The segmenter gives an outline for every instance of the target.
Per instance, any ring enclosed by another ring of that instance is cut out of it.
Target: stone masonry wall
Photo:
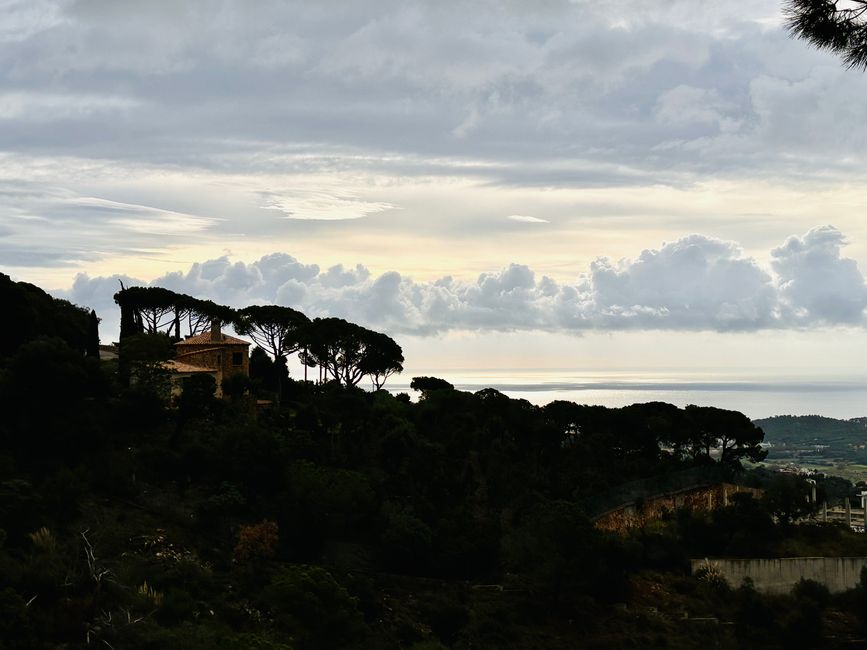
[[[671,512],[683,508],[695,511],[713,510],[727,506],[732,495],[741,492],[751,493],[756,498],[762,495],[761,490],[730,484],[719,484],[711,486],[702,486],[656,496],[622,506],[597,517],[594,525],[601,530],[622,533],[631,528],[640,527],[649,522],[660,519],[665,512]]]
[[[217,395],[221,394],[220,385],[223,379],[239,373],[249,376],[249,356],[247,346],[242,344],[237,345],[227,344],[187,344],[176,348],[178,353],[176,359],[181,362],[200,367],[217,369]],[[233,353],[241,353],[241,364],[236,366],[232,362]]]

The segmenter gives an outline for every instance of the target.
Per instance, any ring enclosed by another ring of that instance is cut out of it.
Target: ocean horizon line
[[[611,390],[626,391],[709,391],[794,392],[819,392],[862,391],[867,389],[867,382],[849,381],[802,381],[717,381],[674,381],[664,382],[642,381],[596,381],[574,382],[565,381],[545,382],[470,382],[464,381],[452,382],[456,389],[473,391],[491,388],[502,391],[534,392]],[[389,388],[396,389],[401,388],[410,389],[410,382],[390,382]]]
[[[533,381],[523,377],[510,381],[505,377],[474,378],[464,377],[451,377],[445,372],[442,377],[452,383],[456,389],[473,393],[490,387],[512,398],[525,399],[539,406],[558,400],[617,408],[637,403],[664,402],[683,407],[690,404],[716,407],[743,412],[753,420],[778,415],[817,415],[839,419],[849,419],[867,416],[867,381],[861,378],[829,379],[778,378],[763,380],[667,380],[655,381],[646,379],[628,380],[605,379],[580,381]],[[419,394],[410,389],[410,382],[404,379],[415,374],[395,378],[386,385],[391,393],[408,392],[414,400]]]

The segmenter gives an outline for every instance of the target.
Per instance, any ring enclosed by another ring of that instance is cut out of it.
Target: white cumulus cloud
[[[854,260],[843,257],[844,235],[829,225],[793,237],[770,252],[768,268],[745,254],[736,243],[696,234],[643,251],[637,258],[615,261],[600,257],[573,283],[538,276],[529,266],[513,263],[498,271],[481,273],[475,281],[460,281],[448,276],[432,281],[418,281],[392,270],[375,276],[364,265],[322,267],[276,252],[249,263],[224,257],[193,264],[187,271],[166,274],[149,283],[233,306],[264,303],[288,305],[313,316],[339,316],[395,334],[427,335],[451,330],[576,332],[595,330],[755,331],[769,329],[864,325],[867,285]],[[93,277],[80,273],[70,290],[56,293],[97,310],[106,323],[102,331],[110,336],[116,332],[117,310],[111,299],[120,282],[146,284],[125,276]]]

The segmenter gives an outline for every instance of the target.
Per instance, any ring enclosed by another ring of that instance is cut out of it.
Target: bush
[[[192,619],[196,616],[198,609],[197,603],[186,589],[171,588],[163,595],[156,615],[159,622],[170,625],[175,625],[183,621]]]
[[[558,501],[538,505],[532,509],[506,538],[504,544],[504,553],[508,569],[521,575],[531,590],[543,596],[549,606],[572,610],[581,597],[586,595],[608,602],[616,602],[624,600],[628,586],[627,573],[634,563],[630,551],[619,538],[603,534],[571,503]]]
[[[798,601],[805,601],[817,609],[822,610],[828,606],[831,598],[829,590],[827,587],[815,581],[802,578],[792,589],[792,594]]]
[[[31,632],[27,612],[27,607],[24,599],[14,590],[10,588],[0,590],[0,643],[4,640],[11,640],[16,639],[21,641],[30,636]]]
[[[707,586],[713,591],[720,592],[724,592],[729,590],[730,586],[721,572],[718,567],[710,564],[706,564],[696,570],[694,575],[697,580]]]
[[[88,486],[88,478],[83,470],[74,471],[63,467],[41,485],[42,498],[46,513],[51,518],[61,523],[68,523],[77,517],[79,513],[79,500],[86,494]]]
[[[264,592],[264,605],[271,610],[276,625],[299,641],[299,646],[316,650],[321,649],[364,647],[363,641],[366,630],[355,599],[337,582],[329,572],[319,567],[302,565],[296,565],[288,568],[275,575]]]
[[[262,522],[249,526],[242,526],[239,534],[239,538],[234,550],[234,558],[237,563],[254,563],[274,557],[279,539],[278,534],[279,530],[277,524],[271,521],[263,520]]]
[[[183,380],[182,391],[177,400],[177,405],[182,419],[202,417],[211,413],[218,401],[215,397],[216,381],[212,375],[204,373],[198,373]]]
[[[432,535],[430,528],[421,520],[415,516],[410,508],[388,503],[383,507],[385,525],[381,537],[382,562],[391,570],[416,574],[422,573],[430,566]]]

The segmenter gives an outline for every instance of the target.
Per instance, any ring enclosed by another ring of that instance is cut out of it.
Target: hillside
[[[649,402],[615,409],[556,401],[541,408],[490,389],[469,394],[438,378],[415,378],[419,399],[356,387],[353,372],[324,372],[318,362],[345,367],[352,344],[380,337],[344,321],[292,319],[324,338],[307,345],[311,376],[333,377],[322,382],[296,381],[259,349],[247,375],[223,381],[225,399],[217,399],[211,376],[190,377],[174,397],[166,389],[166,368],[149,350],[172,345],[165,331],[145,332],[149,314],[171,313],[168,327],[177,328],[181,305],[190,311],[189,297],[150,292],[131,308],[128,320],[135,332],[121,340],[119,361],[99,362],[50,330],[51,318],[28,331],[0,362],[0,609],[0,650],[49,648],[204,649],[460,648],[695,647],[704,640],[718,647],[790,647],[797,641],[819,642],[828,633],[848,639],[867,628],[867,588],[832,601],[819,585],[808,585],[790,595],[766,598],[747,588],[689,575],[688,558],[799,555],[867,555],[867,538],[835,525],[791,525],[808,511],[804,483],[796,477],[744,471],[741,462],[762,460],[761,433],[741,412]],[[691,482],[743,481],[765,490],[765,499],[737,498],[713,511],[684,508],[619,535],[596,528],[593,518],[607,503],[642,502],[687,476]],[[283,312],[245,309],[242,316],[264,327]],[[358,370],[383,376],[374,359]],[[167,298],[178,304],[149,306],[144,300]],[[708,628],[709,619],[733,624]]]
[[[815,415],[803,416],[793,416],[786,415],[754,420],[755,424],[764,430],[766,442],[778,443],[790,445],[794,444],[809,445],[813,444],[830,445],[836,447],[843,447],[867,444],[867,417],[842,420]]]
[[[778,416],[753,421],[764,430],[764,441],[769,445],[767,462],[773,464],[791,464],[844,476],[854,481],[867,479],[867,417],[842,420],[815,415],[805,416]]]

